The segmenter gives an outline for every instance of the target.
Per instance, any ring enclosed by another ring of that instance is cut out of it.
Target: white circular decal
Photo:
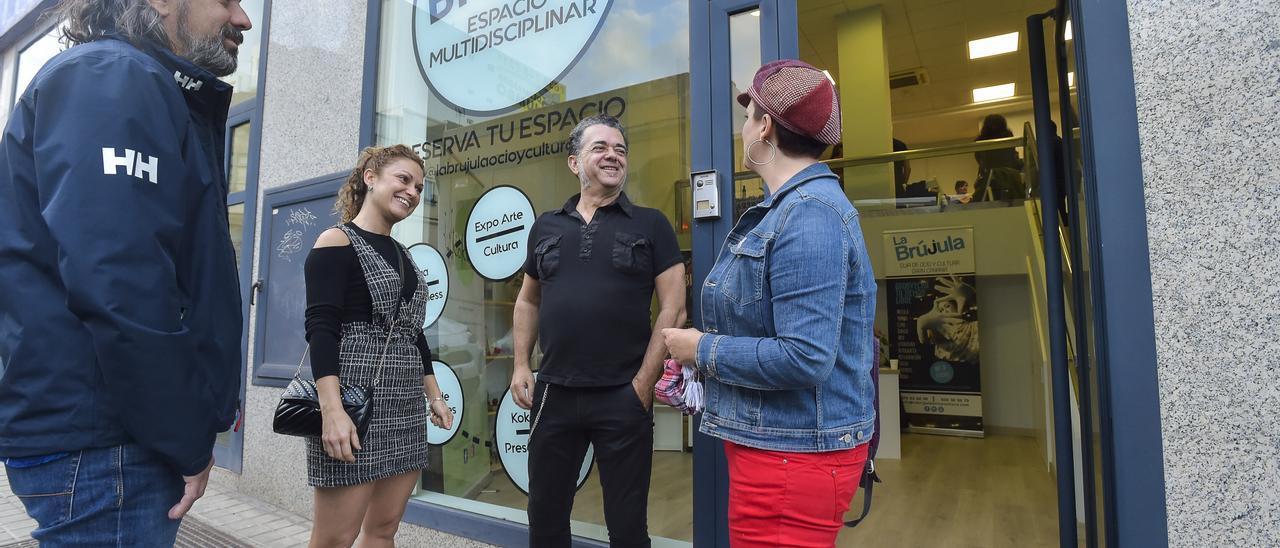
[[[532,411],[520,408],[513,399],[509,388],[500,403],[495,420],[495,430],[498,453],[505,471],[513,484],[527,495],[529,487],[528,454],[528,444],[532,428]],[[577,484],[578,489],[584,484],[592,465],[595,447],[589,445],[580,468]]]
[[[495,114],[509,110],[538,94],[549,85],[563,77],[582,55],[602,26],[613,0],[414,0],[413,39],[419,68],[429,87],[450,106],[477,114]]]
[[[432,362],[433,372],[445,402],[453,413],[453,421],[450,428],[446,429],[440,428],[428,421],[427,430],[428,444],[443,445],[452,440],[459,430],[463,421],[463,414],[465,410],[463,391],[459,379],[450,366],[443,362],[436,360]]]
[[[415,264],[423,273],[426,284],[426,290],[428,294],[423,329],[427,329],[439,319],[446,305],[449,294],[449,277],[445,260],[438,250],[426,243],[419,243],[409,247],[409,253]]]
[[[483,194],[473,208],[468,219],[465,232],[467,254],[474,270],[486,279],[498,281],[507,279],[520,270],[526,258],[526,244],[534,219],[533,207],[527,196],[517,188],[503,185],[492,188]]]

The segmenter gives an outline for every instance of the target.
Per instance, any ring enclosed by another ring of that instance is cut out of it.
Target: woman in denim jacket
[[[737,98],[748,110],[742,129],[746,167],[760,175],[768,189],[767,197],[742,215],[701,287],[701,329],[664,329],[664,337],[675,360],[695,364],[706,380],[706,408],[700,431],[724,440],[729,469],[729,529],[733,546],[833,546],[862,473],[876,418],[871,370],[876,286],[857,215],[833,172],[817,160],[828,146],[840,141],[840,113],[835,89],[820,70],[797,60],[781,60],[760,67],[749,90]]]

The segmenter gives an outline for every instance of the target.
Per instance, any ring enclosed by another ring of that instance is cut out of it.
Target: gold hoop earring
[[[764,165],[772,162],[776,158],[777,149],[775,145],[769,141],[763,139],[763,138],[759,138],[749,144],[745,152],[747,161],[756,165]],[[754,159],[750,153],[753,147],[757,144],[762,142],[770,146],[770,155],[767,161],[761,162]]]

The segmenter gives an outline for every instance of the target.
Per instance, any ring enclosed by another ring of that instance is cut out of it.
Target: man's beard
[[[581,190],[585,190],[593,184],[599,184],[592,181],[588,178],[585,169],[582,169],[578,175]],[[624,189],[628,180],[625,175],[617,188],[619,191]]]
[[[197,66],[202,68],[219,77],[227,76],[235,72],[237,65],[237,55],[229,51],[224,44],[224,39],[230,39],[238,45],[243,43],[243,34],[240,30],[229,24],[225,25],[219,33],[213,36],[204,38],[196,38],[192,36],[186,24],[185,2],[180,9],[177,32],[179,42],[185,45],[187,50],[185,58]]]

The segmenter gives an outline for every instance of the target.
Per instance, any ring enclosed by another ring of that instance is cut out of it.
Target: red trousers
[[[853,449],[821,453],[797,453],[763,450],[725,442],[725,453],[728,461],[729,483],[728,520],[730,540],[732,548],[769,547],[832,547],[843,524],[843,517],[856,493],[867,457],[868,443]]]

